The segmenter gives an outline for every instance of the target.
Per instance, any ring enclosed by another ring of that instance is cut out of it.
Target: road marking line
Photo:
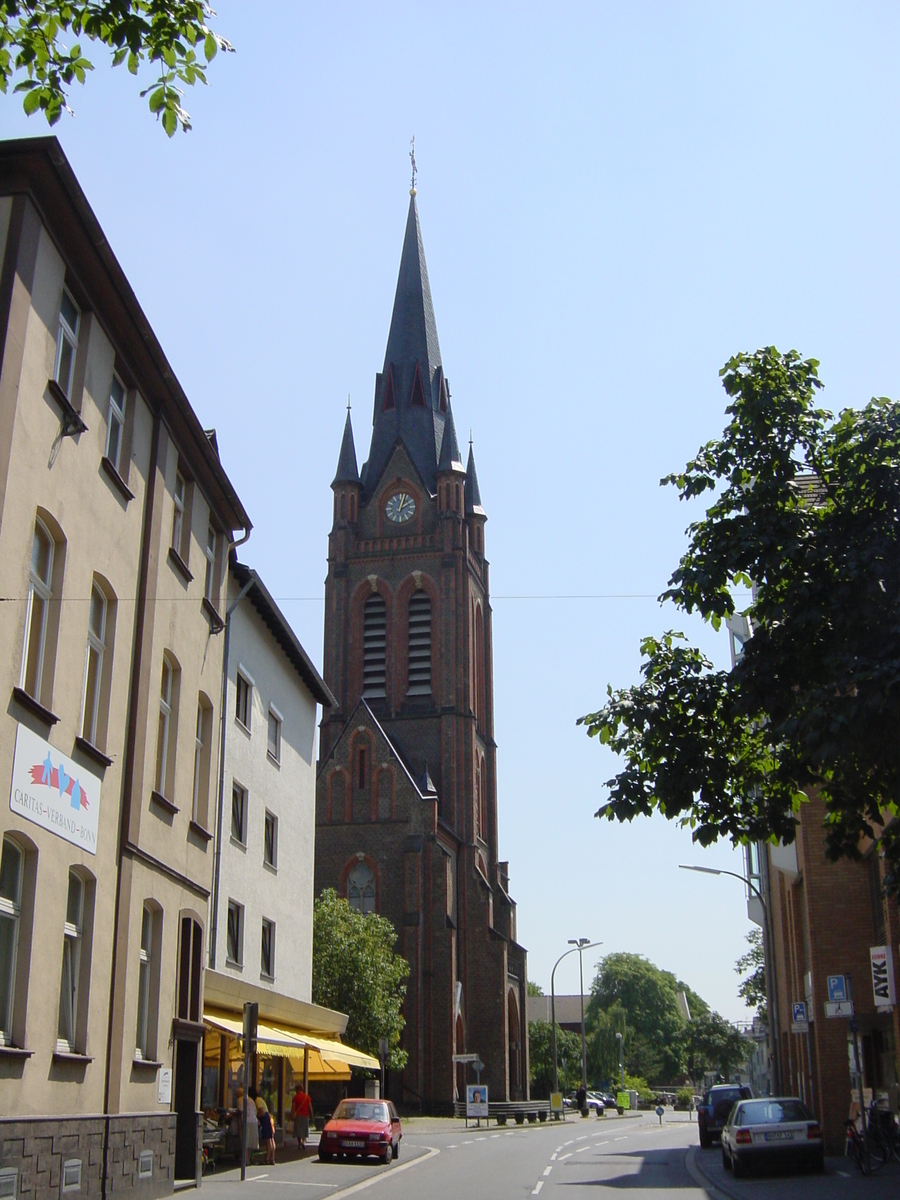
[[[596,1141],[593,1145],[600,1146],[608,1144],[609,1144],[609,1139],[602,1141]]]
[[[543,1187],[543,1179],[537,1183],[536,1187],[532,1190],[532,1195],[538,1195]]]
[[[557,1159],[558,1155],[558,1152],[554,1152],[551,1156],[550,1160],[551,1162]],[[564,1156],[568,1158],[568,1155]]]
[[[581,1148],[575,1153],[581,1153],[590,1150],[591,1148],[590,1146],[586,1146]]]
[[[494,1133],[496,1134],[490,1135],[492,1139],[498,1138],[502,1135],[498,1133]]]
[[[464,1145],[469,1145],[474,1144],[474,1140],[470,1139],[471,1140],[467,1140],[462,1143]]]
[[[553,1168],[552,1165],[548,1165],[543,1172],[543,1176],[546,1178],[551,1172]]]
[[[563,1155],[562,1155],[559,1161],[563,1161],[568,1158],[572,1156],[572,1152],[569,1152]],[[586,1150],[589,1147],[585,1147]]]
[[[315,1182],[289,1180],[271,1179],[264,1177],[257,1177],[253,1178],[248,1178],[248,1182],[262,1181],[277,1186],[289,1186],[312,1187],[330,1189],[334,1189],[340,1186],[339,1184],[327,1184]]]
[[[582,1141],[587,1139],[588,1135],[581,1135],[581,1136],[573,1140],[578,1141]],[[568,1143],[566,1144],[570,1144],[572,1143]]]
[[[374,1185],[385,1179],[395,1178],[397,1174],[415,1167],[427,1161],[441,1152],[438,1148],[430,1147],[422,1147],[428,1152],[414,1159],[409,1159],[401,1164],[383,1169],[371,1177],[361,1181],[339,1192],[334,1192],[331,1200],[341,1200],[345,1197]]]
[[[616,1141],[627,1140],[627,1135],[621,1135],[623,1136],[616,1137],[614,1140]]]
[[[446,1148],[458,1148],[458,1144],[451,1144]]]
[[[564,1142],[564,1146],[572,1145],[575,1139],[569,1139],[571,1140]]]

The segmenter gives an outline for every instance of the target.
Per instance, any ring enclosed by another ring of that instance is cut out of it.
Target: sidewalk
[[[689,1172],[714,1200],[864,1200],[896,1200],[900,1193],[900,1164],[891,1161],[872,1176],[863,1177],[848,1157],[827,1158],[825,1174],[772,1174],[751,1176],[737,1180],[724,1168],[719,1150],[700,1151],[698,1146],[688,1150],[687,1164]]]

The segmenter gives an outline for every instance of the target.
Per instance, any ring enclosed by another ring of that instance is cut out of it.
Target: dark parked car
[[[397,1156],[402,1135],[400,1120],[392,1102],[383,1100],[345,1099],[340,1102],[332,1117],[324,1126],[319,1143],[319,1159],[325,1163],[337,1155],[350,1156],[378,1156],[388,1165]]]
[[[798,1098],[768,1098],[745,1100],[734,1105],[721,1135],[723,1163],[726,1168],[731,1167],[738,1178],[752,1165],[798,1163],[819,1172],[824,1171],[824,1147],[821,1127],[812,1114]]]
[[[725,1084],[712,1086],[704,1095],[697,1111],[698,1119],[699,1139],[701,1147],[708,1148],[712,1145],[713,1138],[721,1135],[733,1105],[743,1099],[752,1099],[752,1093],[749,1088],[733,1084]]]

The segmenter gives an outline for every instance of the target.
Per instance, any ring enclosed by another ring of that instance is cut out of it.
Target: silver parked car
[[[724,1167],[731,1167],[736,1177],[743,1175],[751,1165],[797,1163],[817,1171],[824,1171],[824,1145],[821,1127],[807,1107],[797,1097],[769,1097],[742,1100],[733,1105],[721,1135],[722,1152]]]

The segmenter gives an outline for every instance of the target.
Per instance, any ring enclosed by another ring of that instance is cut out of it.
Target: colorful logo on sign
[[[42,764],[31,766],[30,770],[31,780],[33,784],[57,789],[60,796],[68,795],[70,799],[70,807],[75,811],[86,810],[90,807],[88,796],[78,780],[67,774],[65,769],[61,762],[54,767],[49,750],[47,756]]]

